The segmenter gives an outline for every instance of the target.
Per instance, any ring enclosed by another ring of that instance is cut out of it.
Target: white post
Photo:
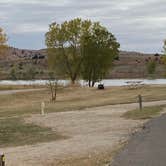
[[[45,113],[45,102],[42,102],[41,105],[41,115],[43,115],[44,117]]]

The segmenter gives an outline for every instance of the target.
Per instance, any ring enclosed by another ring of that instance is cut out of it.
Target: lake
[[[123,86],[127,85],[127,82],[139,82],[139,80],[142,84],[153,85],[166,85],[166,79],[107,79],[100,82],[102,83],[106,86]],[[34,80],[30,81],[29,79],[29,81],[19,80],[15,81],[9,80],[2,80],[1,82],[0,80],[0,85],[44,85],[48,83],[48,80]],[[68,80],[60,80],[59,83],[65,85],[69,84],[71,82]],[[88,83],[82,80],[80,81],[79,81],[82,86],[86,86],[87,84]],[[96,85],[97,87],[97,84]]]

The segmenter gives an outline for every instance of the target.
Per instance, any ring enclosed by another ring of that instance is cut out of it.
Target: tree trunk
[[[74,76],[71,76],[71,81],[74,86],[77,76],[75,73]]]
[[[72,86],[73,85],[75,84],[75,79],[71,79]]]
[[[91,78],[92,74],[92,71],[90,70],[89,74],[88,78],[89,77],[88,83],[89,81],[89,87],[91,87],[92,76]]]
[[[96,86],[95,85],[95,81],[92,81],[92,87]]]
[[[91,80],[89,80],[88,83],[89,87],[91,87]]]
[[[54,91],[54,98],[56,102],[57,96],[57,86]]]
[[[53,102],[54,98],[53,88],[50,82],[51,94],[52,98],[51,99]]]

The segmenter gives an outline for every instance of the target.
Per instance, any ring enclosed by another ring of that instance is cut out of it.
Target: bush
[[[147,65],[148,74],[154,74],[156,70],[156,67],[157,65],[155,61],[149,61]]]

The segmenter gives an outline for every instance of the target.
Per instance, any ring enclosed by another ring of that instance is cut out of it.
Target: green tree
[[[82,71],[82,75],[84,80],[88,81],[89,85],[90,86],[94,86],[96,82],[102,80],[106,75],[109,71],[112,66],[113,62],[113,61],[118,54],[120,45],[117,41],[113,34],[109,32],[106,28],[100,25],[101,24],[97,22],[92,25],[91,24],[91,29],[89,33],[85,33],[83,40],[84,60],[83,59]]]
[[[25,74],[21,72],[23,71],[21,70],[20,69],[18,64],[15,64],[15,66],[14,64],[10,70],[9,76],[11,80],[15,80],[22,79]]]
[[[156,69],[157,65],[158,64],[154,61],[156,60],[152,60],[148,62],[147,65],[148,74],[152,75],[155,74]]]
[[[60,25],[61,24],[54,23],[50,25],[49,32],[46,33],[46,43],[48,50],[48,60],[50,68],[55,70],[57,74],[61,74],[66,76],[71,79],[73,84],[78,77],[78,76],[82,75],[83,79],[89,81],[89,85],[94,86],[95,82],[103,78],[109,70],[112,65],[113,60],[118,53],[118,49],[120,46],[113,34],[109,32],[106,28],[102,26],[97,22],[93,23],[89,20],[82,20],[78,18],[70,21],[66,21]]]
[[[49,31],[46,35],[46,43],[48,50],[48,58],[49,66],[50,68],[55,70],[57,74],[62,74],[66,76],[71,79],[72,83],[75,83],[75,81],[79,75],[80,74],[81,64],[83,60],[83,56],[84,56],[81,43],[82,43],[82,34],[83,36],[85,30],[91,25],[91,21],[85,20],[87,21],[82,21],[82,20],[78,18],[70,21],[66,21],[60,25],[61,24],[54,23],[50,25]]]
[[[18,78],[17,67],[15,65],[11,68],[10,73],[10,79],[13,80],[17,80]]]
[[[162,61],[164,64],[165,66],[166,64],[166,39],[164,42],[163,51],[164,55],[162,57]]]
[[[35,79],[36,75],[36,68],[32,65],[28,65],[26,72],[24,76],[24,79],[27,79],[31,80]]]

